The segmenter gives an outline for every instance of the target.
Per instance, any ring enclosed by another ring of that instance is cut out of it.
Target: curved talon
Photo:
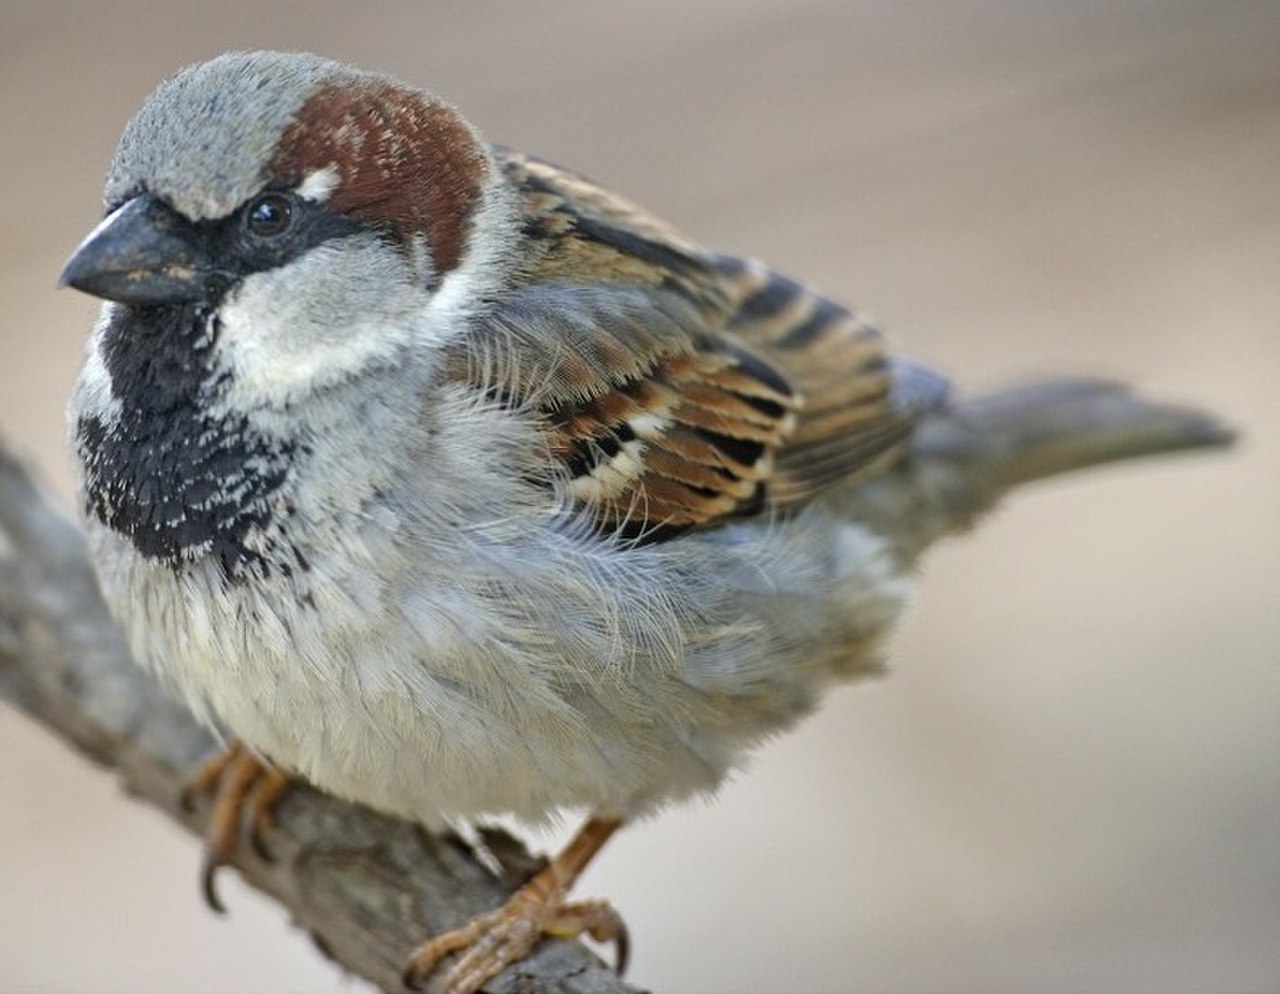
[[[213,795],[213,806],[206,837],[205,855],[201,872],[201,887],[206,902],[215,913],[225,913],[225,906],[217,893],[216,879],[219,869],[231,863],[242,828],[242,819],[247,809],[249,840],[255,852],[269,862],[271,857],[264,840],[264,834],[274,826],[274,808],[291,782],[285,773],[266,765],[239,743],[233,743],[225,752],[205,762],[191,779],[181,798],[184,809],[194,810],[197,797]]]
[[[202,860],[200,874],[201,893],[206,904],[215,914],[226,915],[226,907],[217,891],[216,882],[216,876],[219,870],[225,863],[213,856],[208,850]]]
[[[630,948],[630,942],[629,929],[619,915],[619,930],[614,937],[615,955],[614,971],[617,976],[621,977],[625,976],[629,966]],[[602,939],[598,941],[606,941]]]
[[[598,943],[606,944],[612,942],[615,949],[614,972],[619,976],[624,975],[629,962],[630,948],[629,932],[624,920],[609,902],[596,899],[575,902],[561,906],[552,920],[544,929],[546,934],[564,938],[574,938],[585,933]]]

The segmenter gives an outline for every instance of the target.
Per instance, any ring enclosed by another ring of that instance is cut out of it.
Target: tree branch
[[[34,484],[28,470],[0,444],[0,696],[40,722],[92,760],[117,771],[127,791],[202,837],[209,806],[188,813],[179,802],[185,781],[215,746],[209,735],[133,661],[100,596],[87,557],[84,536]],[[399,971],[418,942],[497,906],[542,864],[500,830],[484,830],[483,837],[503,872],[494,874],[457,837],[433,837],[419,827],[300,787],[290,790],[277,809],[278,826],[267,839],[272,861],[256,856],[251,845],[241,845],[233,861],[250,884],[279,901],[333,961],[387,991],[403,992]],[[581,944],[556,940],[543,943],[531,957],[493,980],[485,990],[530,994],[635,994]],[[193,859],[192,886],[196,893],[196,867]]]

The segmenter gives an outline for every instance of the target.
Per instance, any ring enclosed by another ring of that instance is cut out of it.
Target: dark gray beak
[[[60,274],[59,287],[70,286],[101,298],[129,304],[156,305],[196,301],[204,295],[212,267],[198,230],[155,197],[145,194],[135,197],[107,216],[73,253]]]

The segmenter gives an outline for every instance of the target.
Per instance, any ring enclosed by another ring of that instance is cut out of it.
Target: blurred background
[[[1280,188],[1280,3],[679,2],[512,4],[0,1],[0,427],[70,502],[61,413],[96,306],[87,297],[52,290],[61,262],[98,218],[100,178],[120,129],[148,90],[179,67],[230,48],[306,48],[423,84],[459,104],[486,135],[572,166],[661,212],[707,245],[753,254],[875,314],[904,348],[975,388],[1052,370],[1114,375],[1218,411],[1247,434],[1235,453],[1134,466],[1061,481],[1022,495],[973,535],[933,554],[885,680],[832,693],[820,715],[770,747],[714,803],[689,805],[624,833],[591,871],[579,893],[613,897],[633,928],[635,982],[659,992],[896,991],[1262,991],[1280,986]],[[18,715],[0,708],[0,991],[362,991],[324,962],[277,910],[227,878],[228,920],[215,919],[197,896],[198,846]]]

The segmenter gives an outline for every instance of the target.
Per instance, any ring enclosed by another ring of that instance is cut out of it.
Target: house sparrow
[[[860,316],[755,262],[704,251],[663,222],[583,177],[510,148],[486,145],[454,109],[424,91],[307,54],[233,53],[184,71],[154,92],[126,127],[106,176],[106,218],[67,262],[61,282],[106,299],[69,410],[93,555],[105,594],[139,659],[180,692],[197,716],[241,742],[197,779],[220,796],[210,868],[227,860],[241,804],[269,761],[268,797],[294,774],[324,790],[433,827],[503,813],[536,823],[567,809],[586,813],[586,827],[502,909],[423,944],[405,968],[415,984],[454,952],[439,989],[470,993],[549,934],[624,938],[619,918],[604,902],[568,900],[573,880],[620,824],[716,787],[753,747],[807,715],[828,686],[875,672],[922,552],[935,540],[965,527],[1015,485],[1073,469],[1158,452],[1224,444],[1230,433],[1197,411],[1142,402],[1116,383],[1062,379],[975,399],[953,398],[943,376],[890,353],[883,337]]]

